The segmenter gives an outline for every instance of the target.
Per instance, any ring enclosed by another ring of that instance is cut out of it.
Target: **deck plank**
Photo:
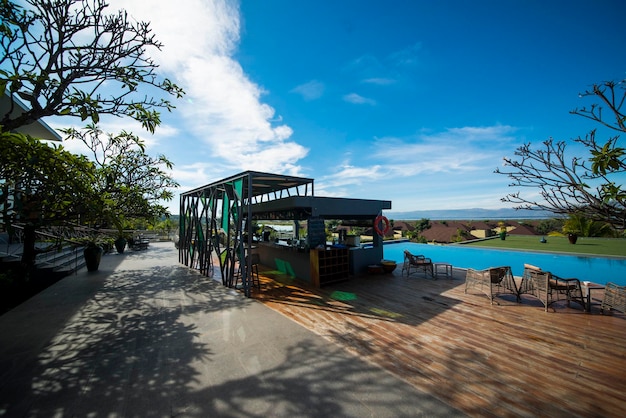
[[[408,382],[471,416],[587,416],[622,417],[626,408],[626,318],[623,314],[601,315],[596,305],[590,315],[574,302],[569,308],[563,300],[547,312],[536,299],[525,295],[519,305],[512,294],[497,298],[499,304],[490,305],[487,296],[474,290],[464,293],[464,270],[454,269],[453,278],[426,279],[417,275],[406,279],[397,268],[393,274],[360,276],[319,289],[261,267],[261,291],[254,290],[251,295],[266,305],[360,357],[376,364]]]

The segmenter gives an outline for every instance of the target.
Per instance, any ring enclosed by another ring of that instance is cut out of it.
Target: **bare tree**
[[[615,229],[623,231],[626,227],[626,192],[623,188],[623,176],[626,171],[626,150],[619,146],[620,135],[611,137],[603,144],[596,141],[596,129],[583,137],[573,140],[583,145],[590,153],[584,157],[566,157],[566,142],[549,139],[543,142],[543,148],[533,149],[529,143],[518,148],[515,152],[516,158],[504,158],[504,168],[494,170],[499,174],[504,174],[513,180],[510,187],[538,189],[540,198],[527,197],[519,191],[506,195],[501,201],[516,203],[518,209],[546,210],[558,215],[580,214],[590,219],[611,224]],[[585,117],[618,132],[626,132],[626,116],[622,110],[626,97],[626,80],[617,83],[612,81],[594,85],[590,90],[581,93],[581,97],[591,96],[599,99],[600,103],[574,110],[570,113]]]
[[[0,117],[0,124],[5,131],[10,131],[46,116],[59,115],[72,115],[98,123],[101,114],[128,116],[142,123],[152,133],[161,120],[156,109],[170,110],[174,107],[168,100],[141,95],[137,89],[141,86],[181,98],[183,90],[168,79],[159,80],[155,72],[157,65],[146,54],[147,47],[159,49],[163,46],[155,38],[147,22],[132,22],[124,10],[111,14],[106,13],[107,5],[104,0],[26,0],[27,7],[23,8],[10,0],[0,0],[0,95],[6,91],[21,98],[31,108],[23,113],[10,111]]]

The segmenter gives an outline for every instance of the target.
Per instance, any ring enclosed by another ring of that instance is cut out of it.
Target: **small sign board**
[[[324,220],[318,217],[314,217],[308,219],[307,226],[307,239],[309,248],[314,248],[320,245],[325,246],[326,242],[326,237]]]

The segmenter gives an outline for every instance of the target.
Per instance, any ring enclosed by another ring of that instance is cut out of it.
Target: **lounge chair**
[[[518,292],[510,266],[502,266],[500,267],[494,267],[482,270],[467,269],[465,293],[471,288],[477,288],[489,297],[491,304],[493,304],[496,296],[505,293],[514,294],[519,302]]]
[[[402,275],[406,273],[407,277],[414,272],[423,271],[427,275],[436,280],[436,276],[434,275],[433,264],[432,260],[422,255],[415,255],[411,254],[408,250],[404,250],[404,262],[402,270]]]
[[[605,287],[604,297],[601,306],[601,310],[604,314],[606,311],[615,310],[626,314],[626,286],[619,286],[613,283],[608,282]]]
[[[555,275],[550,272],[542,270],[535,266],[525,264],[522,280],[519,291],[520,295],[525,293],[530,294],[538,298],[543,303],[546,313],[550,305],[559,300],[561,295],[565,296],[567,301],[567,305],[570,306],[570,302],[574,301],[578,303],[585,309],[586,307],[582,293],[581,285],[579,280],[575,278],[562,278]]]

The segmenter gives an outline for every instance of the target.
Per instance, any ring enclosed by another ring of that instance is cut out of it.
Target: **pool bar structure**
[[[209,276],[213,271],[213,254],[218,261],[223,285],[233,287],[240,285],[246,296],[250,296],[251,286],[252,254],[258,254],[260,263],[319,286],[324,285],[324,279],[343,279],[350,275],[365,272],[368,265],[378,263],[383,257],[382,238],[375,234],[373,245],[367,248],[348,242],[331,245],[326,242],[325,220],[342,220],[354,226],[373,227],[375,219],[385,210],[391,209],[391,201],[379,200],[324,197],[314,196],[314,179],[251,171],[246,171],[181,194],[180,200],[179,261],[186,266],[197,269],[204,275]],[[294,221],[294,238],[286,241],[264,239],[256,234],[259,222]],[[340,269],[335,269],[334,262],[342,263]]]

